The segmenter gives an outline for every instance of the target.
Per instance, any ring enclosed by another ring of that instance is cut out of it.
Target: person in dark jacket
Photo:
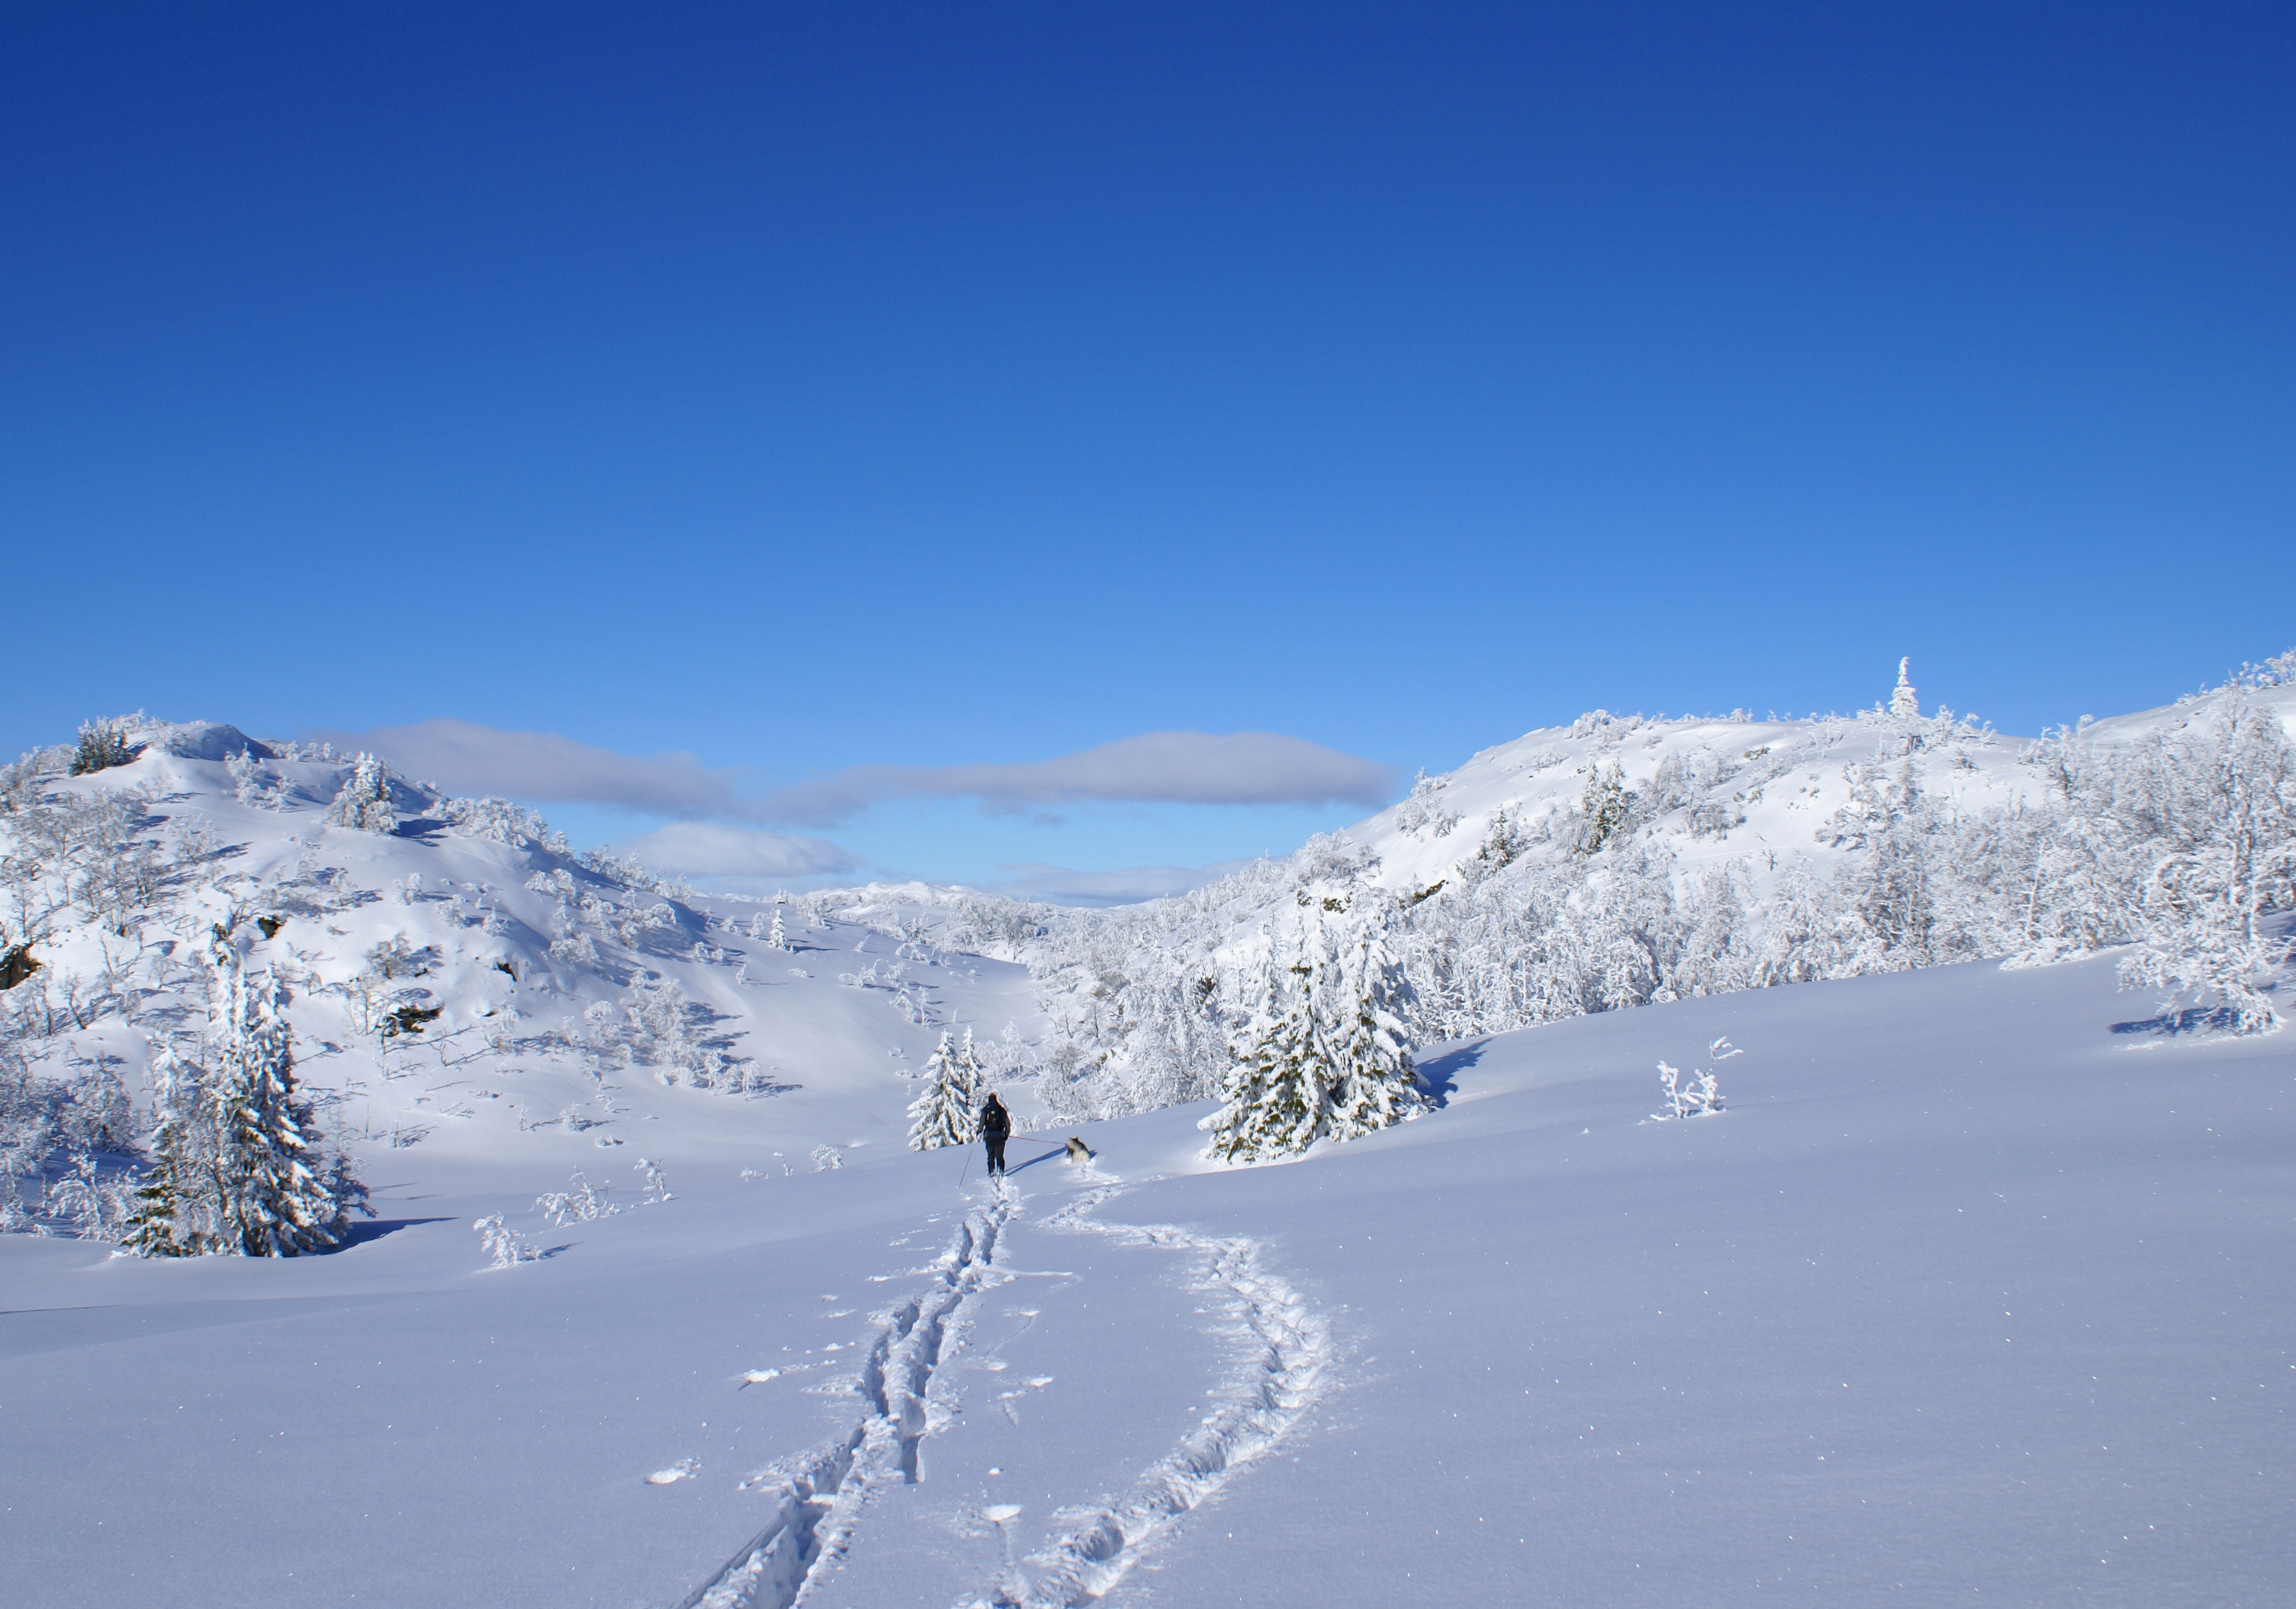
[[[1004,1146],[1011,1131],[1011,1119],[995,1092],[991,1092],[980,1112],[980,1130],[987,1148],[988,1171],[993,1176],[1001,1176],[1005,1172]]]

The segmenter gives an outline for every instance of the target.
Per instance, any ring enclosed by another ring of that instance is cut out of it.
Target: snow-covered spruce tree
[[[1890,712],[1894,716],[1909,718],[1919,717],[1920,710],[1916,691],[1908,680],[1909,657],[1901,657],[1898,677],[1889,705]]]
[[[330,824],[379,833],[396,833],[398,818],[392,805],[388,768],[380,758],[363,752],[357,757],[351,775],[330,806],[324,819]]]
[[[243,806],[254,806],[262,801],[263,780],[257,763],[249,750],[243,748],[240,752],[228,756],[225,761],[226,771],[234,784],[236,800]]]
[[[142,1257],[197,1255],[213,1249],[214,1217],[209,1170],[203,1164],[213,1150],[204,1129],[203,1070],[181,1060],[169,1046],[158,1046],[151,1069],[154,1129],[149,1142],[150,1162],[138,1180],[120,1243],[127,1251]]]
[[[270,969],[250,977],[240,949],[226,938],[211,950],[209,1070],[202,1103],[214,1148],[210,1160],[219,1251],[249,1256],[290,1256],[334,1246],[347,1231],[346,1205],[335,1188],[344,1177],[321,1156],[311,1104],[299,1094],[293,1076],[292,1032],[283,1015],[284,991]]]
[[[924,1069],[925,1088],[907,1110],[912,1121],[908,1137],[909,1149],[919,1151],[970,1143],[975,1137],[972,1104],[976,1093],[970,1057],[952,1046],[952,1035],[944,1030]]]
[[[144,1256],[212,1254],[287,1257],[338,1244],[348,1227],[347,1216],[366,1195],[341,1153],[324,1154],[309,1104],[297,1090],[283,990],[269,970],[250,977],[242,953],[228,936],[219,935],[200,963],[208,976],[209,1019],[204,1063],[193,1063],[163,1047],[152,1068],[157,1128],[152,1141],[152,1163],[139,1186],[122,1241],[127,1250]]]
[[[777,907],[773,914],[770,932],[766,940],[767,947],[777,951],[787,951],[790,946],[781,911]]]
[[[1397,1006],[1406,989],[1389,942],[1396,910],[1391,898],[1364,882],[1347,887],[1310,882],[1296,892],[1289,941],[1273,947],[1260,1007],[1234,1042],[1235,1060],[1223,1090],[1223,1107],[1200,1125],[1213,1134],[1205,1154],[1226,1161],[1255,1161],[1302,1151],[1317,1139],[1352,1139],[1417,1115],[1423,1105]]]
[[[1593,855],[1629,824],[1634,799],[1627,787],[1622,768],[1615,759],[1605,767],[1590,770],[1581,801],[1577,848],[1580,853]]]
[[[1430,778],[1423,768],[1416,777],[1411,794],[1397,810],[1396,822],[1399,831],[1415,836],[1423,833],[1436,838],[1445,836],[1458,825],[1461,818],[1457,812],[1445,809],[1440,800],[1441,792],[1449,784],[1447,777]]]
[[[127,764],[132,757],[122,724],[103,720],[82,726],[69,769],[72,776],[85,776]]]
[[[1395,915],[1392,899],[1375,888],[1359,888],[1349,901],[1349,922],[1326,975],[1327,993],[1315,1014],[1325,1059],[1326,1133],[1333,1139],[1355,1138],[1419,1115],[1423,1104],[1400,1010],[1406,988],[1389,940]]]
[[[1202,1154],[1208,1159],[1239,1164],[1272,1160],[1305,1151],[1316,1139],[1321,1111],[1308,982],[1311,968],[1270,966],[1258,1009],[1235,1035],[1220,1108],[1198,1124],[1210,1135]]]

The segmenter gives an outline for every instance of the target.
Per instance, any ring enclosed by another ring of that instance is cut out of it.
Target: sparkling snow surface
[[[827,1070],[799,1129],[872,1139],[832,1171],[808,1172],[762,1102],[632,1084],[620,1152],[476,1115],[409,1149],[362,1148],[382,1218],[341,1253],[284,1261],[136,1262],[71,1240],[0,1239],[0,1537],[12,1603],[484,1605],[1026,1603],[1646,1605],[1801,1603],[2276,1605],[2296,1594],[2296,1039],[2161,1039],[2104,960],[2026,972],[1977,965],[1651,1006],[1423,1053],[1443,1106],[1414,1124],[1285,1166],[1212,1173],[1194,1161],[1196,1106],[1085,1129],[1100,1160],[1079,1168],[1016,1140],[1008,1189],[986,1185],[976,1155],[897,1150],[902,1080],[850,1059]],[[661,1163],[675,1199],[558,1229],[529,1205],[578,1160],[629,1200],[633,1149]],[[1746,1053],[1722,1067],[1722,1114],[1659,1124],[1656,1061],[1692,1068],[1725,1032]],[[488,1270],[471,1220],[496,1211],[543,1260]],[[926,1034],[871,1000],[865,1030]]]

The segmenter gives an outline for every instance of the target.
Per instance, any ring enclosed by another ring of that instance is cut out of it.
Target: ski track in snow
[[[1211,1237],[1170,1224],[1114,1224],[1091,1215],[1126,1186],[1110,1184],[1078,1197],[1045,1221],[1051,1230],[1107,1235],[1121,1244],[1179,1252],[1195,1260],[1191,1288],[1218,1299],[1244,1345],[1216,1406],[1182,1442],[1147,1468],[1120,1498],[1058,1510],[1067,1531],[1048,1548],[1012,1564],[993,1592],[960,1600],[973,1609],[1078,1609],[1111,1591],[1181,1518],[1218,1491],[1234,1474],[1273,1449],[1323,1392],[1334,1348],[1327,1321],[1289,1284],[1263,1268],[1261,1245],[1246,1236]],[[842,1559],[873,1491],[917,1480],[917,1443],[947,1416],[928,1412],[928,1394],[957,1310],[980,1292],[1004,1282],[994,1262],[999,1235],[1018,1207],[1018,1196],[1004,1194],[968,1213],[955,1234],[933,1285],[895,1308],[875,1340],[856,1385],[867,1408],[849,1432],[743,1482],[743,1488],[774,1492],[774,1518],[709,1581],[682,1600],[678,1609],[788,1609],[805,1601],[808,1586]]]
[[[773,1519],[710,1580],[683,1600],[678,1609],[786,1609],[801,1601],[808,1584],[842,1556],[873,1490],[915,1481],[917,1443],[930,1427],[926,1398],[956,1309],[991,1282],[996,1241],[1013,1208],[1013,1197],[1002,1194],[991,1204],[969,1211],[953,1235],[934,1283],[894,1308],[878,1334],[853,1386],[865,1404],[863,1417],[846,1433],[743,1482],[743,1489],[770,1490],[775,1498]]]
[[[1173,1523],[1218,1492],[1236,1473],[1273,1449],[1308,1410],[1327,1385],[1335,1347],[1327,1322],[1297,1290],[1263,1267],[1261,1245],[1246,1236],[1208,1236],[1175,1225],[1109,1223],[1090,1215],[1125,1186],[1109,1186],[1082,1195],[1046,1220],[1049,1228],[1107,1235],[1122,1244],[1178,1252],[1196,1260],[1192,1288],[1218,1297],[1246,1342],[1215,1408],[1174,1449],[1146,1468],[1123,1497],[1107,1504],[1066,1507],[1059,1515],[1070,1528],[1051,1547],[1030,1556],[996,1594],[972,1600],[993,1609],[1074,1609],[1105,1596],[1168,1533]]]

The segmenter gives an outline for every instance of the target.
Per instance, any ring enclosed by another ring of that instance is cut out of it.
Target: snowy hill
[[[2271,973],[2296,896],[2296,657],[2284,656],[2210,694],[2028,742],[1910,706],[1797,721],[1588,716],[1480,753],[1447,777],[1422,778],[1406,801],[1282,861],[1259,861],[1181,898],[1104,911],[1004,910],[980,901],[949,927],[953,943],[1025,961],[1037,979],[1050,1030],[1039,1051],[1042,1098],[1062,1113],[1111,1116],[1217,1093],[1230,1044],[1298,936],[1293,913],[1316,905],[1349,931],[1377,928],[1401,964],[1406,1026],[1423,1042],[1496,1032],[1536,1022],[1739,989],[1914,969],[1988,956],[2033,965],[2112,948],[2154,986],[2258,1023],[2271,998],[2248,981]]]
[[[627,1182],[638,1151],[807,1169],[813,1152],[899,1145],[912,1075],[949,1026],[1034,1022],[1025,974],[1005,963],[947,955],[919,938],[832,915],[824,906],[707,898],[603,856],[578,857],[532,815],[496,801],[458,801],[392,777],[389,831],[343,827],[328,815],[357,769],[348,757],[254,743],[233,728],[201,723],[126,727],[131,760],[86,776],[63,776],[65,750],[30,758],[17,768],[18,809],[1,817],[17,899],[3,941],[37,964],[28,987],[7,991],[6,1046],[37,1071],[141,1088],[155,1045],[195,1030],[203,1002],[193,945],[204,930],[261,924],[249,958],[286,980],[305,1085],[321,1095],[327,1129],[361,1148],[422,1153],[528,1190],[560,1186],[578,1164]],[[136,879],[145,897],[97,887]]]
[[[1687,871],[1744,859],[1755,886],[1765,891],[1784,860],[1829,871],[1857,848],[1878,811],[1874,791],[1911,778],[1917,794],[1961,817],[2037,807],[2046,799],[2050,778],[2033,761],[2034,739],[2008,737],[1944,713],[1907,718],[1879,709],[1854,716],[1772,720],[1616,717],[1597,710],[1570,727],[1540,730],[1476,754],[1453,773],[1423,780],[1411,798],[1350,829],[1344,835],[1377,857],[1379,882],[1407,895],[1445,882],[1505,817],[1528,836],[1584,814],[1590,779],[1598,790],[1606,768],[1616,764],[1625,791],[1644,804],[1638,831],[1674,852]],[[2200,699],[2083,726],[2083,742],[2119,749],[2214,710],[2218,699]],[[2296,734],[2296,679],[2242,691]]]

